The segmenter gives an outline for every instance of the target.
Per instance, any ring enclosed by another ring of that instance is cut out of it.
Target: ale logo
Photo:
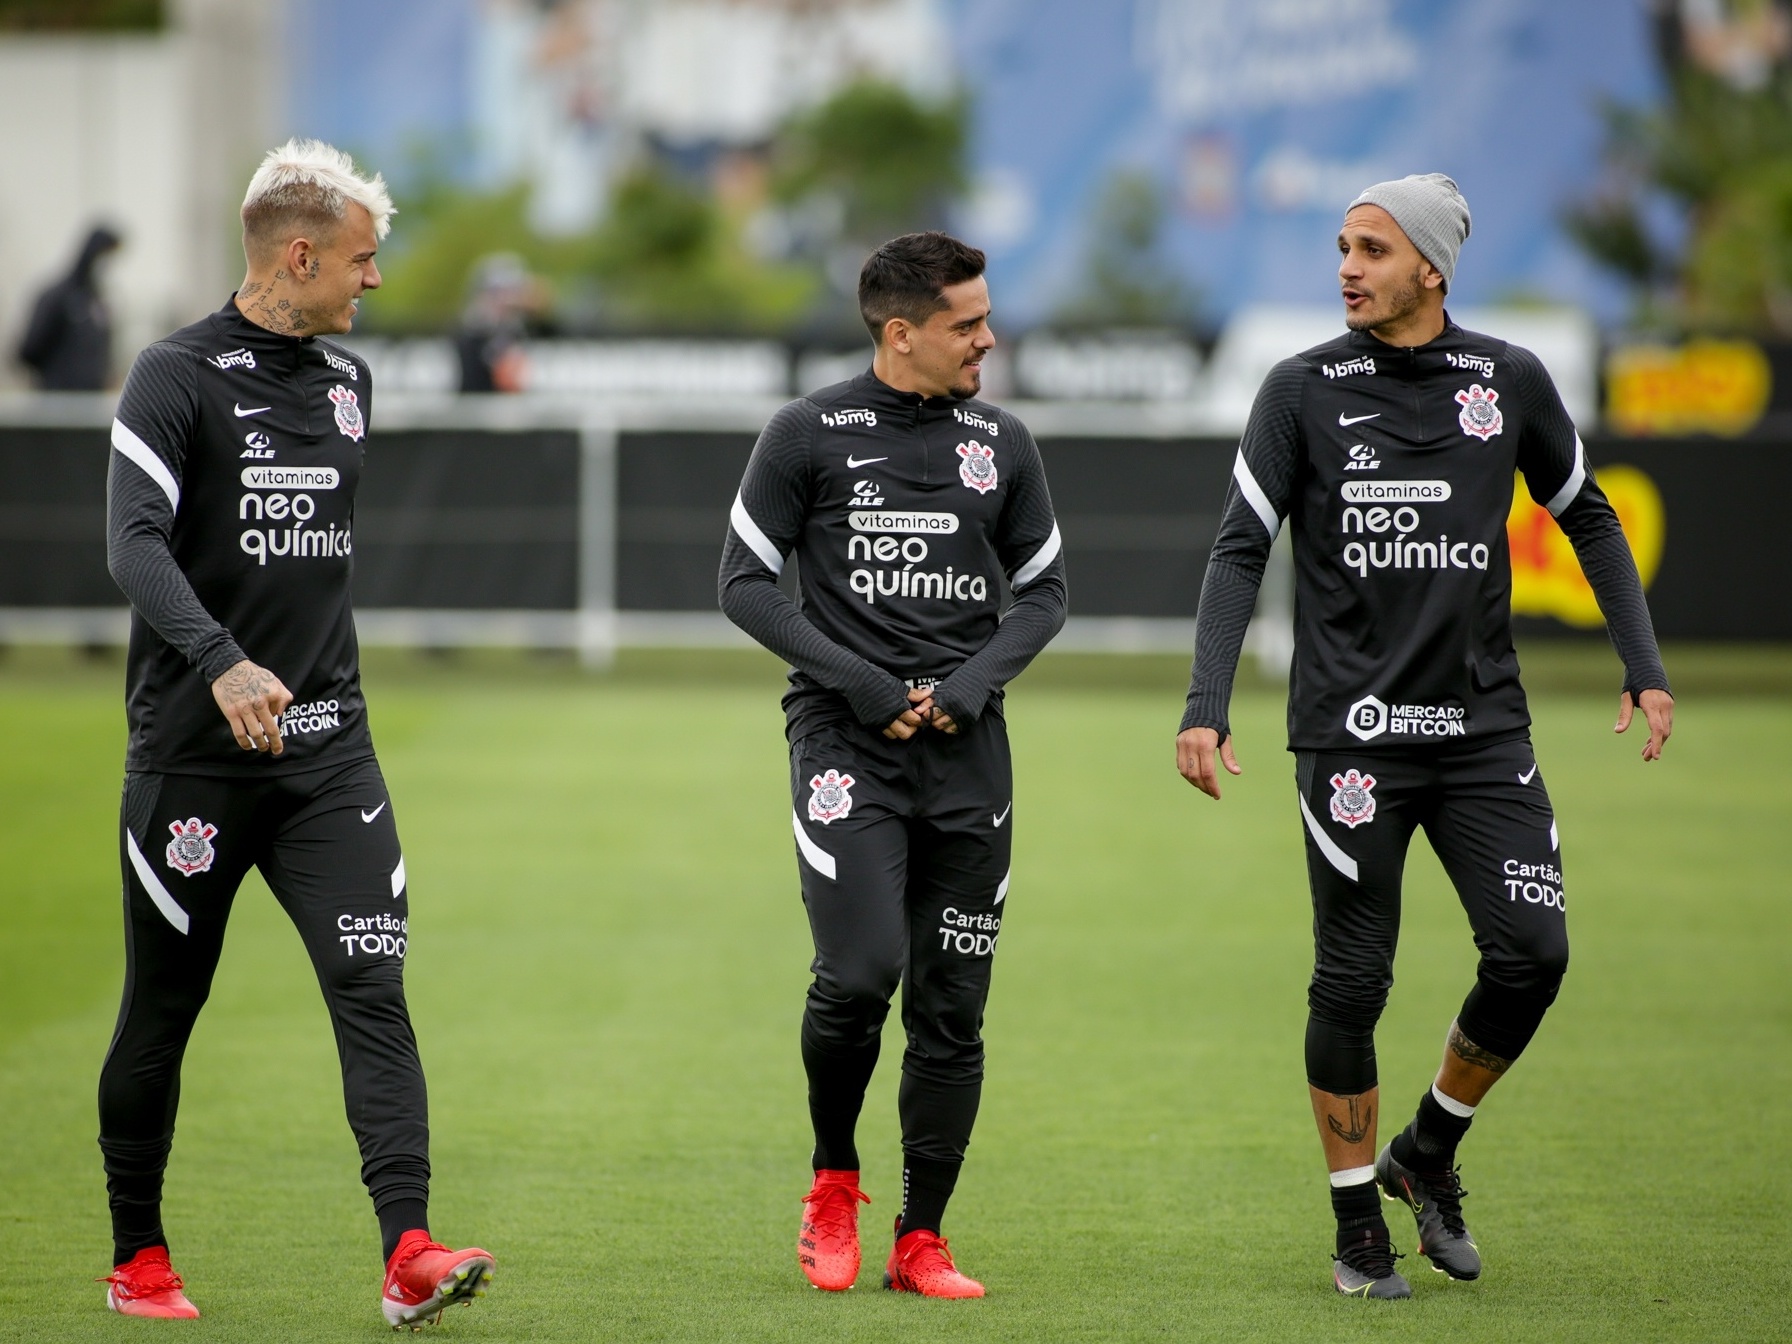
[[[1520,477],[1516,484],[1507,526],[1512,575],[1512,610],[1515,615],[1554,617],[1574,627],[1597,628],[1604,620],[1568,539],[1545,508],[1533,502]],[[1628,464],[1600,468],[1597,479],[1619,518],[1645,590],[1651,585],[1660,565],[1665,537],[1665,513],[1660,492],[1649,476]]]

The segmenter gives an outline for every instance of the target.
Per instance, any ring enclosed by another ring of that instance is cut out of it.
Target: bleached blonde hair
[[[320,140],[295,138],[268,153],[250,181],[241,209],[245,249],[251,256],[264,255],[292,238],[320,228],[330,231],[345,217],[350,201],[368,210],[378,239],[386,238],[395,209],[383,178],[377,173],[370,178],[359,173],[350,155]]]

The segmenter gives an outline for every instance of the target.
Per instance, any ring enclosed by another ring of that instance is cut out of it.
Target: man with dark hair
[[[1517,470],[1570,538],[1625,667],[1616,731],[1625,732],[1639,706],[1649,725],[1643,760],[1659,759],[1674,709],[1633,557],[1547,371],[1530,351],[1452,324],[1443,303],[1471,217],[1453,180],[1430,173],[1372,185],[1351,204],[1337,238],[1347,334],[1279,363],[1256,395],[1200,598],[1193,678],[1177,744],[1179,770],[1199,790],[1220,797],[1216,762],[1238,775],[1227,715],[1234,670],[1272,541],[1285,517],[1292,527],[1298,614],[1288,717],[1314,909],[1315,959],[1305,1051],[1311,1103],[1328,1166],[1337,1231],[1334,1287],[1349,1296],[1407,1298],[1375,1187],[1413,1209],[1421,1254],[1456,1281],[1480,1276],[1479,1249],[1465,1225],[1454,1156],[1478,1105],[1527,1046],[1557,994],[1567,964],[1566,903],[1557,822],[1534,755],[1510,624],[1510,572],[1505,528]],[[1420,825],[1453,881],[1481,952],[1476,982],[1449,1029],[1441,1065],[1409,1125],[1376,1154],[1379,1091],[1373,1032],[1391,987],[1406,846]]]
[[[243,209],[249,274],[224,308],[144,349],[128,375],[112,430],[107,523],[109,569],[133,607],[127,683],[128,744],[119,841],[124,885],[125,985],[115,1034],[101,1070],[98,1115],[115,1244],[106,1302],[119,1314],[162,1319],[198,1316],[171,1261],[161,1215],[164,1176],[173,1141],[183,1052],[209,992],[238,884],[256,866],[299,931],[319,979],[338,1044],[344,1096],[387,1260],[380,1307],[388,1325],[417,1327],[483,1292],[494,1262],[482,1249],[450,1250],[428,1233],[429,1137],[425,1083],[402,986],[408,943],[408,884],[395,821],[368,727],[351,605],[354,505],[371,411],[371,373],[365,361],[320,336],[348,332],[362,293],[381,284],[374,257],[393,208],[381,179],[361,176],[347,155],[319,142],[294,141],[269,154],[252,180]]]
[[[985,1061],[980,1027],[1009,884],[1013,799],[1002,690],[1061,629],[1067,600],[1061,546],[1039,453],[1024,424],[978,399],[983,358],[993,346],[983,254],[942,233],[919,233],[888,241],[864,263],[858,294],[876,346],[870,371],[787,404],[760,435],[733,506],[720,572],[720,604],[731,619],[792,665],[786,709],[797,864],[816,953],[800,1036],[814,1137],[813,1178],[798,1238],[798,1263],[818,1289],[850,1289],[859,1271],[857,1122],[892,996],[900,982],[907,1041],[899,1099],[904,1159],[904,1199],[884,1286],[934,1297],[982,1297],[983,1285],[957,1272],[940,1229],[977,1113]],[[799,559],[801,605],[777,587],[790,555]]]

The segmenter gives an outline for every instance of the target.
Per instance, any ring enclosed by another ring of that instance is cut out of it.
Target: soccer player
[[[126,974],[118,1025],[101,1073],[98,1109],[115,1244],[107,1301],[112,1310],[138,1317],[196,1317],[170,1261],[161,1215],[163,1177],[174,1133],[182,1054],[213,979],[235,890],[251,866],[258,867],[301,935],[320,982],[339,1048],[347,1111],[382,1232],[387,1269],[380,1305],[389,1324],[417,1326],[482,1292],[494,1262],[484,1250],[451,1251],[428,1235],[427,1095],[402,986],[409,920],[405,869],[392,809],[369,735],[349,593],[353,562],[353,505],[372,407],[368,364],[320,335],[348,331],[362,293],[381,283],[374,256],[394,209],[381,178],[360,176],[348,156],[320,142],[295,140],[268,154],[251,181],[241,211],[248,276],[222,309],[148,347],[133,364],[113,424],[108,493],[109,569],[133,606],[127,693],[129,739],[121,812]]]
[[[1477,1278],[1482,1262],[1463,1216],[1455,1153],[1481,1101],[1524,1050],[1556,996],[1568,959],[1558,825],[1530,742],[1528,713],[1510,630],[1510,575],[1505,526],[1517,472],[1570,538],[1625,668],[1617,731],[1641,708],[1650,730],[1642,759],[1657,760],[1671,731],[1673,705],[1632,555],[1549,376],[1531,352],[1454,325],[1443,305],[1471,216],[1454,182],[1437,173],[1371,185],[1349,206],[1338,241],[1347,334],[1277,364],[1260,390],[1247,425],[1201,595],[1192,683],[1177,743],[1178,769],[1194,786],[1219,799],[1218,763],[1238,775],[1227,714],[1236,662],[1274,535],[1289,520],[1296,572],[1296,643],[1288,717],[1313,904],[1316,951],[1305,1050],[1312,1106],[1328,1166],[1337,1230],[1334,1286],[1348,1296],[1407,1297],[1375,1188],[1412,1207],[1422,1256],[1457,1281]],[[1409,1125],[1376,1154],[1380,1102],[1373,1033],[1392,982],[1405,850],[1420,825],[1453,881],[1481,952],[1475,984],[1449,1028],[1441,1065]]]
[[[876,345],[868,372],[788,404],[768,424],[751,455],[731,516],[719,577],[722,610],[793,668],[785,699],[798,870],[816,952],[800,1036],[814,1136],[813,1177],[798,1238],[798,1262],[818,1289],[850,1289],[860,1268],[856,1205],[863,1200],[854,1132],[892,995],[900,981],[907,1041],[899,1095],[905,1196],[884,1278],[886,1288],[934,1297],[982,1297],[984,1287],[956,1270],[940,1227],[977,1115],[984,1069],[982,1019],[1008,887],[1013,824],[1010,756],[1002,710],[1003,689],[1061,629],[1067,600],[1061,546],[1039,452],[1025,425],[979,399],[982,360],[994,346],[983,253],[937,231],[900,236],[875,250],[859,274],[859,306]],[[776,586],[790,556],[799,560],[800,606]]]

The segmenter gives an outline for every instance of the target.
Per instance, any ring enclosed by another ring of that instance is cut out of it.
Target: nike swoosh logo
[[[383,802],[370,812],[365,810],[361,810],[361,818],[364,823],[371,823],[387,805],[387,801],[381,801]]]
[[[994,817],[994,826],[999,829],[1005,822],[1012,808],[1012,800],[1009,805],[998,815]]]
[[[256,415],[271,409],[270,405],[257,408],[243,409],[238,402],[233,407],[236,417],[241,418]]]
[[[1521,785],[1527,785],[1535,774],[1538,767],[1536,763],[1535,762],[1529,771],[1518,776],[1518,779]]]
[[[1347,427],[1370,419],[1379,418],[1380,413],[1375,413],[1352,417],[1347,417],[1341,412],[1338,417],[1338,426]]]
[[[860,459],[856,459],[849,455],[845,462],[849,470],[874,463],[888,460],[888,457],[876,457]]]

